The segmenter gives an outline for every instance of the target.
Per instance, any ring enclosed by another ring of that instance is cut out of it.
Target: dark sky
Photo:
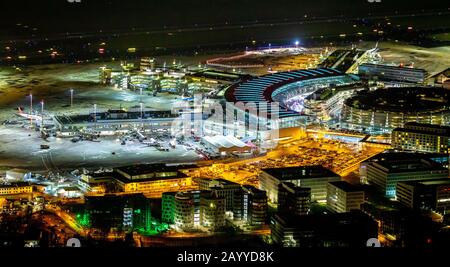
[[[227,21],[231,23],[241,23],[258,20],[277,20],[302,18],[306,13],[310,16],[365,16],[370,13],[378,14],[399,12],[404,13],[415,11],[436,9],[447,10],[450,6],[449,1],[435,0],[381,0],[383,3],[369,3],[369,0],[248,0],[81,0],[83,3],[70,3],[66,0],[0,0],[0,7],[1,12],[0,21],[0,28],[3,32],[16,30],[13,25],[21,23],[32,28],[36,27],[43,32],[65,32],[128,29],[132,27],[143,28],[159,28],[165,25],[184,27],[196,24],[222,24]]]

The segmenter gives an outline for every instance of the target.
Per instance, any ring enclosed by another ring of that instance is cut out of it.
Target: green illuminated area
[[[90,228],[91,223],[90,222],[90,217],[88,213],[80,213],[76,215],[76,219],[79,225],[86,228]]]
[[[169,225],[164,223],[161,223],[154,221],[147,227],[138,229],[138,232],[143,235],[148,236],[154,236],[165,232],[168,231],[169,227]]]
[[[133,212],[137,215],[145,216],[144,220],[144,224],[142,227],[138,227],[137,231],[141,234],[147,236],[154,236],[162,233],[168,230],[169,229],[169,225],[164,223],[160,223],[154,219],[151,215],[151,212],[149,208],[148,208],[143,211],[141,209],[137,209]]]
[[[139,217],[143,218],[142,224],[136,225],[135,229],[139,234],[147,236],[154,236],[165,232],[169,230],[169,225],[165,223],[161,223],[152,218],[151,214],[150,209],[136,209],[134,211],[135,219]],[[92,226],[90,218],[90,214],[87,212],[81,212],[76,214],[76,219],[77,223],[84,228],[91,228]]]

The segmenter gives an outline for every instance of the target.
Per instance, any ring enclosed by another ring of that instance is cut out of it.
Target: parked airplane
[[[42,120],[42,116],[30,114],[25,113],[20,106],[19,108],[18,106],[18,113],[15,114],[17,115],[24,118],[31,120],[33,120],[37,122],[41,122]]]

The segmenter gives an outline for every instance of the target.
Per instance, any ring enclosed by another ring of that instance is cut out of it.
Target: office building
[[[231,182],[224,179],[218,179],[210,180],[212,179],[199,178],[194,180],[198,185],[200,190],[209,190],[216,191],[218,196],[225,198],[225,207],[226,211],[233,211],[233,207],[234,195],[238,192],[242,190],[241,185],[236,183]]]
[[[397,200],[408,208],[416,210],[433,211],[446,215],[450,213],[450,178],[445,178],[443,179],[421,181],[413,181],[399,182],[397,186]]]
[[[183,166],[160,164],[145,164],[141,165],[136,165],[117,168],[114,169],[113,176],[118,187],[125,193],[143,193],[154,198],[160,198],[164,192],[174,192],[193,189],[191,177],[185,174],[185,170],[197,167],[192,165]]]
[[[174,192],[165,192],[167,193],[163,193],[162,197],[161,210],[161,221],[164,223],[170,224],[174,224],[175,203],[175,197],[176,193]]]
[[[189,232],[203,227],[211,231],[217,230],[224,226],[225,222],[225,199],[217,195],[217,192],[211,191],[191,191],[187,192],[182,192],[176,193],[174,201],[174,226],[176,230]]]
[[[378,64],[365,63],[360,65],[358,73],[360,77],[371,80],[389,81],[393,81],[409,83],[423,83],[427,75],[426,71],[422,69],[394,66]]]
[[[332,182],[328,183],[327,190],[327,208],[332,211],[338,213],[342,213],[349,212],[353,210],[360,210],[361,203],[364,203],[364,191],[359,187],[351,184],[345,181],[340,181],[338,182]]]
[[[414,122],[409,122],[402,128],[394,129],[392,133],[392,145],[393,149],[402,150],[410,150],[419,152],[440,153],[449,153],[450,143],[450,126],[444,126],[428,124],[421,124]]]
[[[200,225],[200,215],[199,200],[198,203],[194,203],[195,194],[191,192],[180,192],[175,195],[174,212],[174,224],[177,230],[182,230],[187,231],[191,230]],[[196,210],[198,212],[196,215]]]
[[[291,183],[287,182],[284,182],[279,185],[278,192],[278,212],[286,212],[292,213],[296,215],[306,215],[309,213],[311,205],[311,188],[298,187]]]
[[[379,233],[384,235],[386,237],[385,241],[388,247],[405,247],[424,248],[431,245],[430,243],[439,229],[429,216],[413,210],[400,207],[393,205],[387,206],[366,202],[360,206],[362,211],[370,216],[379,223]]]
[[[321,215],[309,215],[297,216],[291,213],[277,214],[271,219],[271,235],[274,243],[279,246],[288,247],[315,248],[320,247],[366,247],[367,241],[371,238],[377,238],[378,234],[378,227],[376,222],[369,216],[361,211],[353,211],[348,213],[340,213]]]
[[[142,194],[133,194],[129,195],[124,195],[88,196],[85,197],[85,214],[78,216],[83,218],[90,227],[102,230],[105,232],[109,232],[112,228],[124,231],[128,231],[141,230],[148,231],[152,229],[151,205],[149,200]]]
[[[242,221],[249,225],[254,226],[261,226],[267,224],[267,209],[268,209],[266,192],[258,189],[252,186],[244,185],[240,191],[235,194],[234,204],[233,219],[237,221]]]
[[[225,226],[225,198],[219,197],[216,191],[211,191],[210,193],[202,196],[200,200],[200,217],[201,225],[211,231],[215,231],[219,230]]]
[[[79,178],[78,183],[79,187],[83,189],[84,191],[92,193],[97,194],[105,193],[108,186],[114,182],[113,176],[113,172],[99,172],[101,173],[96,173],[82,174],[80,180]]]
[[[406,160],[423,159],[429,161],[433,161],[447,168],[449,167],[449,154],[435,153],[421,153],[417,152],[407,151],[398,152],[394,150],[387,150],[384,152],[376,155],[364,161],[360,165],[359,172],[362,184],[368,184],[367,177],[367,167],[370,163],[381,161],[402,160]]]
[[[374,186],[388,198],[396,198],[396,187],[398,182],[417,180],[430,180],[444,178],[448,178],[449,173],[448,169],[443,167],[442,165],[432,160],[425,159],[418,157],[415,158],[410,156],[406,157],[401,152],[397,157],[395,153],[385,157],[381,156],[372,160],[366,164],[367,178],[368,183]]]
[[[257,226],[266,224],[267,214],[267,193],[254,187],[245,185],[245,186],[222,179],[213,179],[215,180],[199,178],[194,181],[199,185],[199,190],[210,190],[216,193],[218,197],[224,198],[225,202],[225,210],[232,220],[242,221],[250,225]]]
[[[341,177],[335,173],[321,166],[301,166],[299,167],[278,168],[270,169],[263,169],[260,175],[260,188],[266,192],[270,201],[274,203],[278,203],[278,193],[279,185],[283,182],[289,182],[295,185],[295,186],[311,188],[311,201],[326,202],[327,186],[328,182],[340,181]]]

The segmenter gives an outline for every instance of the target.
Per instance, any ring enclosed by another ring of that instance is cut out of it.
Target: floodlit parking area
[[[215,164],[209,167],[204,167],[199,170],[201,177],[206,177],[215,178],[219,177],[239,183],[259,186],[259,181],[258,176],[263,168],[279,168],[284,167],[320,165],[330,169],[345,178],[353,172],[357,171],[360,163],[370,157],[380,153],[383,149],[360,149],[358,145],[334,140],[308,138],[304,138],[300,140],[280,145],[278,148],[261,157],[224,164]],[[356,183],[360,181],[350,181]]]

